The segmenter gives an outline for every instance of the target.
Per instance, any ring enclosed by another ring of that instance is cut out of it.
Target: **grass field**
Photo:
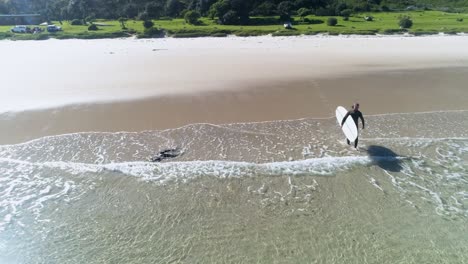
[[[347,34],[369,35],[376,34],[390,34],[401,33],[398,24],[398,18],[403,15],[411,16],[414,25],[408,31],[416,35],[444,33],[450,34],[461,33],[468,33],[468,13],[455,14],[436,11],[410,11],[412,12],[365,13],[352,15],[347,22],[342,17],[338,17],[338,25],[329,27],[326,22],[329,17],[307,16],[308,20],[314,20],[315,24],[303,23],[299,17],[294,17],[293,30],[285,30],[275,17],[253,17],[251,22],[258,25],[239,26],[219,25],[214,21],[207,18],[201,18],[201,25],[188,25],[183,19],[163,20],[154,20],[155,26],[165,30],[167,36],[176,37],[199,37],[210,36],[221,37],[229,35],[246,36],[251,36],[271,34],[274,36],[309,35],[320,33],[329,33],[330,35]],[[9,32],[12,26],[0,26],[0,39],[20,40],[25,39],[41,39],[56,38],[60,39],[77,38],[82,39],[127,37],[133,35],[144,37],[144,29],[141,21],[130,20],[126,22],[127,30],[122,30],[118,21],[98,20],[94,23],[106,25],[99,26],[99,31],[88,31],[86,26],[71,26],[67,20],[61,25],[64,31],[55,33],[27,34],[17,34]],[[364,16],[374,16],[374,21],[365,21]],[[316,24],[320,19],[324,23]]]

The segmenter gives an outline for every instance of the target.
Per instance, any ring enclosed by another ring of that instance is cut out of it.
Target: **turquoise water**
[[[334,118],[218,125],[198,124],[170,130],[135,133],[81,133],[48,137],[21,144],[0,146],[0,263],[253,263],[467,263],[468,255],[468,110],[407,114],[394,114],[366,116],[367,129],[362,131],[359,151],[347,146]],[[159,163],[148,162],[160,150],[177,147],[181,150],[181,156]]]

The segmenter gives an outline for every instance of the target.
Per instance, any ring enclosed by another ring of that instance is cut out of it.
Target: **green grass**
[[[153,20],[156,27],[165,29],[167,36],[180,38],[189,37],[224,37],[229,35],[244,36],[254,36],[271,34],[277,36],[313,35],[320,33],[327,33],[331,35],[343,34],[347,35],[352,34],[367,35],[378,34],[397,34],[402,32],[398,25],[398,16],[409,15],[413,20],[413,27],[408,32],[417,35],[435,34],[442,32],[449,34],[455,34],[461,32],[468,32],[468,13],[459,14],[436,11],[410,11],[412,12],[365,13],[352,15],[347,22],[342,17],[338,17],[338,25],[329,27],[326,23],[318,24],[309,24],[301,22],[300,18],[295,17],[294,30],[285,30],[281,23],[273,23],[278,17],[255,17],[251,20],[261,25],[236,26],[226,25],[219,25],[207,18],[201,18],[201,25],[188,25],[183,19],[161,20]],[[0,26],[0,39],[6,39],[19,40],[32,39],[36,40],[52,38],[63,39],[75,38],[84,39],[107,38],[116,38],[137,35],[144,37],[144,29],[141,21],[128,20],[126,24],[127,30],[122,30],[118,21],[98,20],[98,24],[102,23],[108,26],[98,26],[99,31],[88,31],[86,26],[73,26],[66,22],[62,24],[63,31],[55,33],[43,33],[35,35],[29,34],[15,34],[10,32],[11,26]],[[330,17],[307,16],[311,20],[321,20],[325,21]],[[363,19],[367,15],[374,16],[374,21],[368,22]],[[457,19],[464,19],[458,22]]]

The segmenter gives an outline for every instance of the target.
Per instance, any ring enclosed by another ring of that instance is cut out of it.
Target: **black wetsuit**
[[[363,126],[363,130],[365,126],[365,122],[362,114],[359,110],[355,111],[356,110],[351,110],[345,115],[342,121],[341,125],[342,127],[349,115],[350,116],[353,118],[353,119],[355,123],[357,128],[358,128],[358,119],[360,118],[362,122]],[[357,147],[358,143],[358,138],[356,138],[354,146]],[[347,143],[350,144],[350,142],[347,138]]]

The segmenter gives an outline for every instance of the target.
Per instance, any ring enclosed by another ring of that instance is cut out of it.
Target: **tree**
[[[350,9],[345,9],[343,10],[338,14],[344,17],[348,17],[351,16],[353,11]]]
[[[189,11],[185,14],[184,18],[186,22],[190,24],[195,25],[200,23],[199,20],[201,16],[199,12],[195,11]]]
[[[400,27],[400,28],[405,29],[411,28],[413,24],[413,23],[412,19],[408,16],[403,16],[399,18],[399,23],[398,23]]]
[[[231,9],[236,12],[240,20],[239,22],[242,24],[247,24],[249,20],[249,13],[251,12],[252,8],[252,0],[230,0]]]
[[[178,17],[184,9],[185,8],[185,4],[179,0],[168,0],[166,6],[166,15],[172,17]]]
[[[72,18],[78,19],[82,19],[86,16],[87,10],[87,6],[84,0],[70,0],[67,7],[67,11],[68,15]]]
[[[220,0],[218,1],[212,5],[208,13],[211,18],[214,19],[214,17],[218,17],[219,20],[222,20],[222,18],[230,9],[230,5],[228,1],[226,0]]]
[[[156,19],[160,17],[162,13],[163,9],[162,3],[154,1],[156,2],[150,2],[146,4],[145,11],[147,14],[149,18]]]
[[[8,14],[8,7],[6,3],[0,1],[0,14]]]
[[[252,13],[256,15],[267,16],[271,16],[275,14],[277,9],[275,5],[273,3],[269,2],[263,2],[255,8],[252,12]]]
[[[297,13],[301,18],[301,20],[304,20],[304,16],[305,17],[311,14],[312,13],[310,9],[306,8],[300,8],[297,12]]]
[[[329,17],[331,18],[328,18],[327,23],[328,26],[336,26],[338,22],[339,21],[335,18],[333,17]]]
[[[291,12],[294,6],[292,2],[288,1],[284,1],[282,2],[277,5],[278,12],[280,15],[280,20],[284,21],[282,22],[290,21],[291,19]]]
[[[346,4],[344,3],[338,3],[340,4],[336,4],[335,7],[335,14],[339,15],[341,12],[342,11],[348,8]]]
[[[294,3],[294,7],[297,9],[303,8],[307,8],[310,9],[311,7],[311,3],[315,1],[305,0],[295,0]]]
[[[138,6],[136,4],[130,3],[128,4],[126,4],[123,8],[122,13],[121,15],[128,18],[134,18],[138,16]]]
[[[142,20],[144,21],[149,19],[149,16],[147,12],[146,11],[142,11],[144,12],[139,13],[137,17],[138,20]]]
[[[127,19],[128,18],[120,17],[118,20],[120,24],[122,29],[127,29],[126,27],[126,23]]]
[[[190,0],[190,4],[188,5],[188,9],[191,10],[195,10],[199,12],[200,14],[204,14],[204,15],[208,12],[210,8],[217,0]]]
[[[228,25],[235,25],[240,23],[240,19],[239,16],[236,11],[232,10],[230,10],[224,15],[222,19],[222,23]]]

